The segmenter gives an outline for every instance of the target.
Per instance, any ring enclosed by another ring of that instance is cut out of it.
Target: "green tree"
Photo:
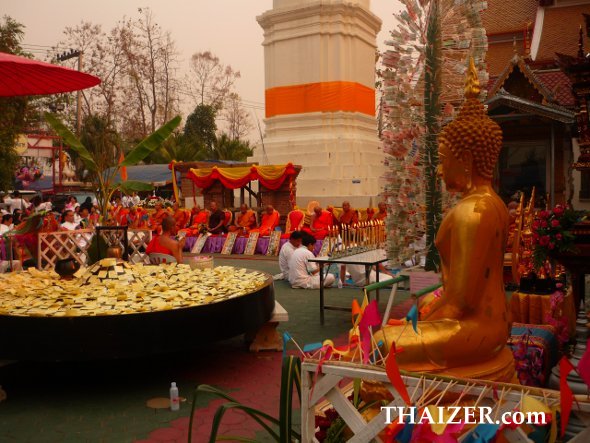
[[[14,185],[15,170],[18,162],[18,156],[14,148],[15,142],[18,135],[24,132],[26,124],[26,118],[28,99],[25,97],[2,97],[0,100],[0,190],[5,191],[12,188]],[[5,15],[0,23],[0,52],[23,55],[22,48],[20,44],[24,36],[24,26]]]
[[[185,143],[192,144],[196,147],[203,145],[206,149],[211,149],[216,139],[216,134],[217,126],[215,121],[216,117],[216,109],[213,105],[199,104],[187,118],[184,128],[183,134]]]
[[[248,157],[253,155],[253,148],[251,148],[248,141],[243,141],[235,139],[231,139],[227,134],[223,133],[216,138],[212,148],[208,153],[208,159],[217,160],[245,161]]]
[[[113,125],[109,123],[106,116],[94,115],[89,115],[84,121],[81,133],[80,140],[94,158],[100,170],[105,170],[114,166],[117,164],[122,148],[121,144],[122,142],[120,137]],[[97,176],[90,176],[93,181],[97,180]]]
[[[147,137],[132,149],[126,156],[124,160],[113,167],[106,168],[99,157],[101,153],[93,153],[58,119],[53,115],[46,112],[45,116],[48,122],[58,135],[62,137],[67,145],[79,155],[88,171],[97,178],[95,184],[98,189],[97,200],[103,223],[108,222],[109,213],[107,209],[110,200],[114,192],[121,190],[127,193],[134,191],[144,191],[153,189],[150,183],[128,180],[123,182],[116,181],[116,175],[122,167],[135,165],[142,161],[162,144],[173,132],[175,128],[179,125],[181,120],[180,116],[175,117]]]
[[[207,152],[202,144],[198,143],[187,143],[184,139],[184,135],[180,134],[174,134],[165,141],[160,148],[151,154],[148,159],[150,163],[159,164],[164,164],[169,163],[173,160],[187,162],[194,161],[205,160],[207,156]]]

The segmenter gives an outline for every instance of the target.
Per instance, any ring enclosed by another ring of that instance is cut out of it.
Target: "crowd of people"
[[[260,214],[244,203],[236,213],[221,209],[216,201],[211,201],[208,210],[197,204],[190,210],[183,208],[176,202],[170,206],[165,206],[161,200],[156,200],[151,211],[138,205],[141,201],[137,193],[118,196],[109,204],[107,223],[120,226],[127,226],[132,229],[149,229],[155,234],[146,249],[146,253],[159,253],[174,257],[178,262],[182,262],[182,252],[186,237],[204,234],[221,235],[231,233],[246,237],[256,231],[262,236],[269,236],[274,230],[280,230],[281,214],[271,205],[267,205]],[[279,261],[282,277],[295,288],[319,288],[318,266],[308,261],[312,257],[317,240],[323,240],[333,226],[354,225],[360,220],[359,211],[352,208],[348,201],[343,201],[341,210],[335,211],[333,207],[322,208],[317,202],[312,202],[308,209],[308,215],[292,222],[287,222],[286,230],[282,232],[282,238],[289,239],[280,250]],[[13,195],[5,197],[0,226],[0,236],[16,228],[23,218],[35,213],[45,213],[50,222],[44,231],[90,229],[105,221],[105,217],[101,218],[96,199],[88,197],[80,204],[74,196],[67,197],[62,213],[55,212],[51,198],[36,196],[29,202],[16,191]],[[355,284],[364,284],[365,274],[363,267],[348,266],[350,269],[341,269],[342,278],[348,273]],[[384,220],[387,214],[386,204],[381,202],[377,211],[368,208],[365,219]],[[330,273],[324,277],[325,287],[335,283],[336,277]]]

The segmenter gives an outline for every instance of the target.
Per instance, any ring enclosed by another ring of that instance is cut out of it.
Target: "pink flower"
[[[547,228],[548,224],[546,220],[542,220],[540,223],[542,228]]]
[[[554,229],[555,228],[560,226],[560,224],[559,220],[556,219],[552,219],[551,221],[551,225]]]
[[[549,249],[552,250],[555,248],[555,244],[552,242],[551,241],[548,245]]]
[[[549,217],[550,213],[549,211],[543,210],[544,211],[540,211],[539,216],[542,219],[547,219]]]
[[[534,230],[538,230],[540,226],[540,224],[539,220],[535,220],[532,224],[533,231]]]
[[[561,233],[557,233],[555,237],[556,237],[556,240],[561,241],[563,237]]]
[[[546,246],[549,244],[550,240],[549,236],[547,235],[545,235],[541,237],[540,236],[539,243],[542,246]]]

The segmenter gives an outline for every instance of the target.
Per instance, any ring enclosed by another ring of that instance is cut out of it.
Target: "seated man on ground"
[[[240,207],[240,212],[236,216],[234,224],[228,227],[229,232],[236,232],[240,235],[248,235],[251,229],[256,228],[256,216],[254,211],[248,208],[248,205],[242,204]]]
[[[344,285],[345,283],[345,276],[348,271],[349,274],[354,286],[359,287],[363,287],[369,284],[377,283],[377,275],[374,265],[369,272],[369,280],[367,283],[366,273],[366,269],[364,265],[355,265],[349,264],[341,267],[341,280]],[[382,263],[378,264],[379,268],[380,282],[393,277],[393,276],[390,272]],[[385,251],[383,251],[383,256],[385,259]]]
[[[343,201],[342,206],[342,212],[338,218],[338,222],[340,226],[345,225],[350,225],[358,223],[359,219],[358,215],[358,211],[356,209],[352,209],[348,201]]]
[[[206,210],[201,208],[199,204],[195,204],[195,205],[191,210],[191,217],[189,225],[186,229],[179,231],[179,233],[184,233],[188,236],[198,236],[199,234],[207,231],[207,227],[209,216],[209,212]]]
[[[252,229],[251,228],[251,232],[259,232],[261,237],[264,236],[269,236],[272,231],[279,225],[280,220],[280,216],[279,212],[274,209],[272,205],[267,205],[264,212],[262,216],[260,227]]]
[[[309,227],[304,227],[303,230],[318,240],[323,240],[328,233],[328,227],[332,226],[333,222],[333,214],[326,210],[323,210],[321,206],[318,205],[314,207],[310,225]]]
[[[292,288],[315,289],[319,289],[320,285],[319,266],[315,263],[309,262],[309,259],[315,258],[313,251],[315,244],[315,238],[308,234],[304,234],[302,241],[303,247],[297,249],[293,252],[289,261],[289,281]],[[324,279],[324,287],[330,287],[334,282],[336,277],[332,274],[327,274]]]
[[[178,231],[185,228],[189,222],[190,214],[187,210],[181,208],[178,202],[173,203],[173,216],[176,222],[176,230]]]
[[[302,241],[302,233],[299,231],[293,231],[290,235],[289,240],[281,247],[279,255],[279,266],[284,280],[288,280],[289,276],[289,261],[294,251],[301,247]]]
[[[150,229],[158,234],[161,232],[161,225],[164,219],[168,217],[170,214],[163,206],[162,202],[157,202],[155,205],[155,209],[154,213],[150,216],[149,225]]]
[[[211,201],[210,205],[210,209],[211,213],[209,219],[207,227],[207,231],[212,234],[224,234],[227,230],[225,226],[225,212],[219,209],[216,201]]]
[[[387,206],[385,202],[379,202],[378,205],[378,212],[373,216],[373,220],[379,220],[384,221],[387,216]]]
[[[146,248],[146,252],[148,255],[152,253],[157,253],[170,255],[175,257],[177,263],[182,263],[182,251],[185,241],[184,237],[178,241],[173,239],[175,231],[176,221],[172,216],[169,216],[162,221],[162,234],[154,236]]]

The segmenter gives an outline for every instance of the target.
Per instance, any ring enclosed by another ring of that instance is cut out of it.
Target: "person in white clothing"
[[[342,281],[344,285],[344,279],[347,272],[349,273],[354,285],[358,287],[362,287],[376,282],[376,270],[372,267],[369,274],[369,281],[367,284],[366,275],[366,267],[363,265],[357,265],[350,264],[341,267]],[[393,276],[380,262],[379,266],[380,280],[382,281]],[[386,258],[385,250],[375,251],[380,254],[379,258]]]
[[[3,235],[13,229],[13,223],[12,225],[13,219],[13,215],[11,214],[6,214],[2,216],[2,221],[0,225],[0,235]]]
[[[70,230],[70,231],[79,229],[79,223],[75,223],[75,214],[73,210],[66,210],[64,213],[63,217],[63,221],[61,225],[62,230]]]
[[[292,288],[315,289],[319,289],[320,285],[319,266],[315,263],[309,262],[309,259],[314,258],[313,250],[315,246],[315,237],[304,233],[302,241],[303,247],[297,249],[293,252],[289,261],[289,272],[288,270],[289,280]],[[334,274],[327,274],[324,279],[324,287],[329,287],[334,283],[335,279]]]
[[[29,203],[21,197],[19,192],[15,191],[12,198],[8,197],[4,197],[4,203],[8,206],[11,213],[14,213],[15,209],[23,210],[29,207]]]
[[[289,241],[284,244],[281,248],[279,255],[279,266],[284,280],[288,280],[289,276],[289,261],[294,251],[300,247],[302,242],[302,233],[299,231],[294,231],[290,234]]]

